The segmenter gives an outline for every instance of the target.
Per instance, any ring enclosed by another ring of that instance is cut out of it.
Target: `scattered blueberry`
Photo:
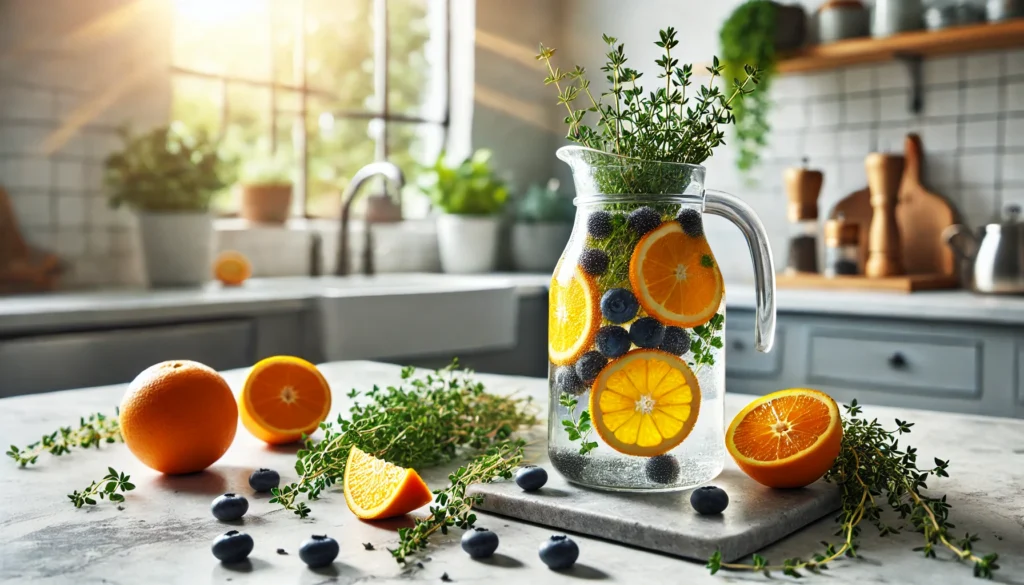
[[[288,553],[285,549],[281,548],[277,548],[276,553],[279,555],[288,555]]]
[[[613,323],[621,324],[632,320],[636,315],[639,309],[639,304],[636,297],[630,290],[622,288],[616,288],[608,290],[602,297],[600,305],[602,313],[605,319]]]
[[[702,219],[701,213],[695,209],[684,209],[678,216],[677,220],[680,224],[684,232],[691,237],[697,238],[704,235]]]
[[[498,547],[499,541],[497,534],[485,528],[476,527],[471,529],[464,533],[461,539],[461,545],[464,551],[469,554],[472,558],[484,558],[492,556]]]
[[[314,535],[300,545],[299,552],[300,559],[311,568],[317,568],[324,567],[331,564],[339,554],[340,547],[337,541],[330,537],[325,535]]]
[[[617,358],[627,353],[630,348],[631,344],[628,332],[622,327],[615,325],[600,327],[596,336],[595,343],[599,351],[607,358]]]
[[[555,386],[559,393],[563,393],[577,396],[585,392],[587,388],[572,366],[562,366],[557,369],[555,373]]]
[[[668,454],[664,454],[648,459],[645,465],[645,473],[648,479],[655,483],[662,484],[673,484],[678,480],[680,472],[680,464],[676,458]]]
[[[677,356],[681,356],[689,351],[691,343],[691,339],[687,331],[678,327],[670,326],[665,328],[664,337],[662,342],[659,347],[662,350]]]
[[[594,248],[586,248],[581,254],[579,260],[579,264],[583,271],[593,276],[599,276],[603,274],[607,271],[609,263],[609,259],[608,255],[605,251]]]
[[[441,582],[452,582],[452,580],[449,576],[447,572],[444,572],[440,578]]]
[[[226,563],[234,563],[242,561],[246,559],[254,548],[254,541],[250,535],[234,530],[232,530],[216,537],[212,546],[212,553],[219,560]]]
[[[700,515],[713,515],[722,513],[727,507],[729,503],[729,499],[727,493],[722,489],[716,486],[703,486],[694,490],[691,495],[690,500],[691,505]]]
[[[211,507],[211,511],[215,518],[222,521],[228,521],[240,519],[248,510],[248,500],[243,496],[232,493],[226,493],[213,500]]]
[[[607,364],[607,359],[599,351],[589,351],[582,355],[575,365],[576,372],[583,384],[589,386],[596,378],[600,372]]]
[[[550,569],[557,570],[566,569],[572,566],[576,561],[579,555],[579,550],[578,546],[572,539],[565,535],[552,535],[550,539],[542,543],[539,548],[539,554],[540,558]]]
[[[257,492],[268,492],[273,488],[279,487],[280,481],[280,477],[277,471],[264,468],[259,468],[252,473],[249,478],[249,485]]]
[[[595,239],[604,239],[611,235],[613,228],[612,218],[611,214],[605,211],[597,211],[589,215],[587,223],[588,234]]]
[[[662,223],[661,215],[649,206],[643,206],[630,213],[627,220],[629,227],[637,234],[642,236],[655,229]]]
[[[369,551],[374,551],[375,549],[374,545],[372,543],[366,542],[368,543],[363,543],[364,550]]]
[[[655,319],[651,317],[644,317],[637,320],[631,325],[629,333],[632,343],[642,348],[657,348],[662,342],[665,335],[665,327]]]
[[[525,491],[534,491],[543,487],[547,483],[548,475],[544,468],[532,465],[528,465],[518,469],[514,477],[516,484]]]

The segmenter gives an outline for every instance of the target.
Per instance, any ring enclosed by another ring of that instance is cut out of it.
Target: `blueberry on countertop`
[[[211,549],[214,556],[219,560],[226,563],[234,563],[242,561],[246,559],[254,548],[254,542],[251,536],[245,533],[241,533],[236,530],[231,530],[215,538]]]
[[[655,319],[651,317],[642,317],[631,324],[629,333],[632,343],[642,348],[656,348],[662,343],[665,333],[665,327]]]
[[[565,535],[552,535],[549,540],[543,542],[539,548],[539,554],[540,558],[550,569],[557,570],[566,569],[572,566],[578,558],[579,554],[579,550],[578,546],[572,539]]]
[[[214,517],[222,521],[228,521],[240,519],[248,510],[248,500],[243,496],[232,493],[226,493],[215,498],[211,504],[211,511]]]
[[[516,484],[525,491],[534,491],[539,489],[545,485],[548,479],[548,475],[545,469],[541,467],[532,465],[526,465],[517,470],[514,477]]]
[[[686,330],[675,326],[670,326],[665,328],[664,337],[659,349],[675,355],[680,356],[688,352],[690,348],[691,342],[690,336]]]
[[[639,304],[636,297],[630,290],[623,288],[615,288],[609,290],[602,296],[600,305],[602,313],[605,319],[613,323],[619,324],[627,322],[633,319],[636,315],[639,309]]]
[[[688,235],[695,238],[700,237],[704,235],[702,219],[701,213],[695,209],[684,209],[677,217],[677,220],[680,224],[684,232]]]
[[[645,474],[650,481],[660,484],[673,484],[678,480],[680,473],[680,465],[676,457],[666,454],[649,458],[645,464]]]
[[[475,527],[465,532],[461,539],[461,545],[464,551],[469,554],[472,558],[486,558],[492,556],[498,547],[499,541],[497,534],[485,528],[479,527]]]
[[[555,386],[559,393],[563,393],[577,396],[585,392],[587,388],[580,378],[573,366],[561,366],[555,370]]]
[[[722,489],[716,486],[703,486],[696,489],[691,493],[690,502],[692,507],[701,515],[713,515],[722,513],[727,507],[729,503],[729,498],[726,492]]]
[[[588,234],[593,238],[598,240],[606,238],[610,236],[613,230],[613,223],[611,214],[605,211],[597,211],[592,213],[588,216],[587,225]]]
[[[592,248],[588,248],[583,250],[579,258],[579,266],[588,274],[595,276],[599,276],[603,274],[607,271],[609,264],[609,258],[607,253],[603,250]]]
[[[600,372],[607,364],[608,360],[598,351],[589,351],[582,355],[575,365],[576,372],[583,384],[588,386],[593,383]]]
[[[311,568],[317,568],[324,567],[331,564],[339,554],[340,547],[336,540],[326,535],[313,535],[311,538],[303,542],[299,549],[299,557],[305,564]]]
[[[620,357],[629,351],[631,344],[628,332],[622,327],[615,325],[601,327],[596,335],[595,344],[599,351],[606,357],[610,359]]]
[[[649,206],[643,206],[631,212],[627,218],[627,222],[630,228],[637,234],[642,236],[655,229],[661,225],[662,221],[660,214]]]
[[[257,492],[268,492],[273,488],[278,487],[280,483],[280,477],[277,471],[265,468],[259,468],[252,473],[249,478],[249,485]]]

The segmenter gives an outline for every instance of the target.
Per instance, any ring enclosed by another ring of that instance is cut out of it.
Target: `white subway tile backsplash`
[[[1018,152],[1008,152],[1003,154],[1000,161],[1001,167],[1001,178],[1004,183],[1024,183],[1024,151]]]
[[[863,157],[858,160],[845,161],[839,165],[839,171],[835,179],[833,187],[838,193],[839,197],[861,189],[866,186],[866,172]]]
[[[845,158],[860,157],[861,159],[875,148],[875,132],[871,129],[850,129],[839,132],[839,155]]]
[[[1003,137],[1003,146],[1012,147],[1024,146],[1024,117],[1016,117],[1007,119],[1004,124]]]
[[[804,84],[804,95],[811,96],[833,96],[842,93],[841,81],[840,76],[838,71],[825,71],[823,72],[813,73],[803,76]]]
[[[879,120],[884,121],[903,121],[908,120],[914,116],[910,109],[908,95],[902,91],[898,93],[890,93],[880,96],[879,115]]]
[[[790,100],[781,101],[775,106],[769,115],[771,124],[777,129],[796,129],[806,127],[808,118],[808,110],[806,105],[802,100],[788,99]]]
[[[4,118],[17,121],[50,120],[54,117],[54,93],[48,90],[44,90],[18,85],[11,85],[5,92],[5,97],[3,114]]]
[[[62,226],[56,240],[56,252],[65,259],[79,259],[85,256],[85,235],[81,228],[68,228]]]
[[[803,144],[803,137],[801,133],[781,131],[777,129],[768,136],[768,146],[766,150],[773,160],[796,158],[802,157],[804,153]]]
[[[1009,112],[1024,112],[1024,80],[1008,84],[1005,89],[1005,109]]]
[[[993,220],[997,212],[996,205],[997,191],[992,187],[964,186],[953,196],[960,210],[964,216],[968,225],[979,226]]]
[[[999,89],[998,85],[992,84],[985,84],[983,85],[967,85],[965,92],[964,113],[969,114],[984,114],[995,113],[999,111]]]
[[[106,229],[94,228],[90,230],[87,245],[90,255],[94,255],[103,256],[109,254],[111,250],[111,232]]]
[[[903,152],[906,135],[911,129],[907,124],[898,122],[891,122],[879,126],[875,147],[875,151],[882,152],[894,152],[899,153]]]
[[[927,152],[954,152],[960,149],[959,138],[959,124],[952,122],[928,122],[923,125],[920,135],[923,149]]]
[[[804,146],[805,150],[809,155],[814,156],[818,159],[825,159],[834,157],[837,153],[837,135],[834,130],[810,130],[805,136],[805,142]]]
[[[876,67],[872,66],[857,66],[846,68],[843,72],[843,90],[846,95],[857,92],[866,92],[876,89],[875,76]]]
[[[815,128],[838,126],[841,120],[841,103],[839,100],[827,99],[826,100],[812,101],[809,107],[810,126]]]
[[[1000,76],[1003,57],[1003,52],[996,52],[994,53],[983,53],[969,54],[964,57],[965,61],[964,78],[970,81],[995,79]]]
[[[925,158],[922,170],[922,182],[942,194],[948,194],[955,191],[949,187],[959,184],[957,173],[959,157],[955,154],[935,153],[925,144],[924,146]]]
[[[53,218],[51,202],[49,194],[44,192],[23,191],[25,192],[14,192],[10,194],[15,215],[22,229],[31,231],[37,228],[50,228],[53,223]]]
[[[910,74],[908,69],[903,63],[895,62],[885,63],[877,66],[877,87],[880,89],[902,89],[910,87]]]
[[[1010,76],[1019,75],[1024,75],[1024,49],[1017,48],[1006,52],[1006,74]]]
[[[855,124],[871,122],[877,120],[878,98],[879,97],[873,95],[850,98],[846,100],[844,110],[844,121],[848,124]]]
[[[84,172],[82,163],[74,160],[60,160],[55,163],[56,167],[56,187],[62,191],[75,190],[80,190],[84,188]]]
[[[8,188],[49,189],[51,185],[51,164],[47,159],[35,157],[8,158],[5,163],[4,182]]]
[[[986,148],[997,147],[999,140],[998,120],[986,120],[984,121],[968,121],[964,124],[963,147],[968,149],[973,148]]]
[[[70,194],[62,194],[57,199],[57,223],[60,228],[70,227],[77,228],[83,228],[86,224],[86,199],[83,193],[72,193]]]
[[[927,85],[935,85],[956,83],[961,80],[961,63],[962,57],[958,56],[944,58],[926,59],[923,62],[923,82]]]
[[[962,154],[958,159],[958,173],[960,184],[964,186],[981,187],[995,185],[997,177],[996,166],[996,158],[990,154]]]
[[[949,117],[958,115],[960,111],[961,92],[959,88],[953,87],[952,88],[936,89],[925,92],[924,97],[924,108],[922,114],[926,117]]]

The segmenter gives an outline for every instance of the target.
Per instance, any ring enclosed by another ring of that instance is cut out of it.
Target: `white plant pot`
[[[201,285],[211,279],[214,245],[214,234],[212,216],[204,212],[139,212],[139,230],[148,282],[151,287],[176,287]]]
[[[442,214],[437,217],[437,231],[440,260],[443,272],[454,274],[467,274],[492,272],[496,270],[500,223],[498,217],[489,217]]]
[[[515,268],[520,271],[552,273],[570,238],[573,228],[573,222],[542,222],[540,223],[518,223],[513,226],[512,235],[512,257]]]

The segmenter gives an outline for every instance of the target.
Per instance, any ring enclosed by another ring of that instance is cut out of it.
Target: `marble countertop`
[[[543,585],[596,581],[623,585],[699,583],[772,582],[758,575],[720,574],[711,578],[703,565],[577,535],[581,550],[578,567],[564,573],[551,572],[538,561],[537,546],[553,532],[543,527],[480,513],[478,522],[500,533],[500,559],[487,563],[471,561],[459,547],[460,530],[436,539],[423,568],[404,573],[385,550],[396,542],[396,524],[360,523],[348,510],[340,493],[332,490],[312,505],[313,517],[303,521],[266,502],[266,496],[254,496],[240,528],[252,535],[256,543],[249,565],[232,569],[217,563],[208,550],[213,537],[233,527],[217,522],[208,513],[212,497],[231,490],[250,494],[245,478],[257,465],[278,469],[286,482],[294,479],[292,449],[265,447],[240,427],[235,443],[220,461],[203,473],[178,477],[162,476],[141,466],[120,443],[55,459],[44,455],[33,469],[20,469],[10,460],[0,464],[0,583],[135,585],[141,582],[203,584],[208,583],[279,584],[440,582],[444,572],[456,583],[524,584]],[[908,441],[918,448],[922,462],[937,456],[950,459],[950,478],[929,482],[934,493],[947,493],[957,534],[969,531],[983,538],[976,550],[1000,553],[998,582],[1023,583],[1024,562],[1024,421],[868,406],[866,414],[887,422],[897,417],[916,423]],[[955,564],[943,551],[937,561],[910,550],[920,542],[921,535],[911,532],[880,539],[867,526],[860,540],[860,559],[843,560],[822,576],[809,576],[800,582],[928,584],[975,582],[969,566]],[[124,385],[0,399],[0,444],[24,444],[91,411],[112,412],[124,390]],[[334,414],[349,409],[348,388],[397,383],[399,367],[367,362],[337,362],[321,367],[334,390]],[[64,495],[105,474],[107,465],[129,473],[136,486],[121,511],[106,501],[92,508],[74,509]],[[820,540],[833,540],[833,521],[828,517],[767,548],[762,554],[774,560],[818,551]],[[342,552],[333,567],[315,572],[303,566],[296,553],[301,540],[323,532],[338,538]],[[541,399],[547,393],[545,380],[481,374],[491,392],[521,392]],[[751,398],[733,394],[725,398],[726,421]],[[448,469],[425,470],[427,483],[441,486]],[[236,392],[245,373],[240,369],[224,374]],[[374,543],[375,551],[364,550],[364,542]]]

